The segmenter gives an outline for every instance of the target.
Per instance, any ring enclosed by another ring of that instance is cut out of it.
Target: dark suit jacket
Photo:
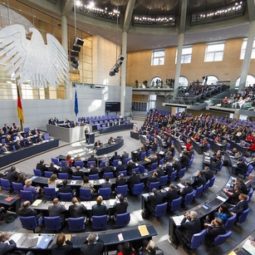
[[[86,211],[86,209],[84,205],[82,204],[78,204],[74,205],[70,205],[69,208],[69,216],[72,217],[85,217]]]
[[[59,191],[57,192],[62,193],[72,193],[72,188],[69,186],[60,186]]]
[[[80,250],[82,252],[79,254],[84,255],[99,255],[103,254],[104,247],[103,243],[99,242],[97,242],[93,244],[86,244],[82,246]]]
[[[210,241],[210,243],[214,241],[214,240],[218,235],[225,234],[226,232],[226,231],[224,227],[225,226],[221,226],[217,227],[209,227],[208,230],[206,237],[206,241],[209,243]]]
[[[49,212],[49,216],[60,216],[63,220],[64,218],[64,214],[66,210],[64,206],[65,205],[59,204],[55,205],[53,205],[49,206],[48,210]]]
[[[114,214],[119,214],[126,213],[127,211],[128,203],[125,201],[121,203],[116,203],[113,208]]]
[[[59,246],[55,244],[52,247],[51,251],[51,255],[70,255],[72,251],[73,247],[72,249],[72,245],[69,245]]]
[[[37,215],[36,211],[31,208],[20,208],[18,211],[18,215],[21,216],[26,217],[31,216],[35,216]]]
[[[134,184],[140,183],[140,176],[138,175],[133,175],[129,178],[128,183],[129,187],[131,188],[135,185]]]
[[[107,208],[106,206],[102,204],[101,205],[95,204],[97,205],[93,205],[92,208],[92,216],[98,216],[107,215]]]
[[[158,193],[156,194],[150,195],[147,200],[148,206],[151,207],[152,211],[156,206],[157,205],[163,203],[164,198],[162,193]]]
[[[232,209],[231,211],[237,214],[240,214],[241,213],[248,208],[248,201],[239,201]]]
[[[166,198],[168,202],[170,202],[175,199],[179,197],[179,195],[177,190],[171,190],[173,191],[168,191],[166,195]]]
[[[11,182],[16,182],[18,178],[18,173],[15,171],[12,172],[10,171],[8,172],[7,173],[4,177],[4,179],[7,179]]]
[[[0,255],[4,255],[13,250],[16,248],[16,243],[14,241],[10,240],[9,243],[9,244],[2,242],[0,242]]]
[[[208,171],[204,171],[202,172],[204,176],[206,179],[207,180],[211,179],[214,175],[213,171],[209,170]]]
[[[183,189],[180,193],[183,197],[184,196],[189,193],[193,191],[193,190],[191,186],[187,186],[184,188]]]
[[[201,231],[201,224],[199,219],[197,219],[192,221],[188,221],[186,220],[188,219],[184,218],[181,224],[181,225],[180,229],[183,230],[183,234],[185,238],[187,241],[191,241],[192,235],[197,233]]]

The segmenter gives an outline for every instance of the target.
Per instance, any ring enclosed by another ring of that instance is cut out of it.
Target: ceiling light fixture
[[[75,4],[77,7],[81,7],[82,5],[82,4],[81,0],[76,0],[75,3]]]

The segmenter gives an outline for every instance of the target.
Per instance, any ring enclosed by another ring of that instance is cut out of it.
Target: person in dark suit
[[[47,171],[47,168],[45,164],[44,165],[44,160],[40,160],[40,162],[36,165],[36,169],[38,169],[42,171]]]
[[[112,166],[111,167],[107,161],[105,164],[105,167],[102,168],[102,173],[109,172],[113,172],[114,170],[114,168]]]
[[[90,233],[86,241],[86,242],[82,247],[81,245],[80,252],[81,252],[80,255],[101,255],[103,254],[104,246],[103,242],[99,240],[97,240],[97,234],[95,233]]]
[[[91,166],[90,169],[90,173],[88,173],[92,175],[93,174],[98,174],[99,172],[98,168],[95,166]]]
[[[175,233],[177,237],[175,241],[177,246],[178,244],[178,240],[184,245],[188,246],[190,243],[192,236],[197,233],[201,231],[201,225],[200,221],[197,217],[197,213],[194,211],[190,211],[186,213],[185,216],[182,221],[180,226],[176,228]]]
[[[60,186],[59,191],[59,193],[72,193],[72,188],[71,187],[67,185],[67,180],[63,180],[63,184],[64,185]]]
[[[209,224],[205,223],[205,227],[209,228],[208,229],[208,231],[206,235],[206,240],[205,238],[206,243],[211,244],[218,235],[221,235],[226,233],[226,230],[223,223],[221,219],[217,218],[213,219],[215,220],[212,220],[211,224]]]
[[[17,182],[18,176],[18,172],[16,171],[16,167],[14,166],[12,166],[7,172],[5,176],[4,175],[4,179],[7,179],[11,182]]]
[[[74,176],[78,176],[82,177],[83,175],[84,174],[80,171],[80,167],[78,166],[77,165],[73,171],[72,175]]]
[[[69,212],[69,216],[74,218],[85,217],[86,213],[86,208],[82,203],[81,205],[76,197],[73,197],[72,201],[72,205],[70,205],[68,210]]]
[[[103,203],[103,199],[102,196],[98,196],[96,200],[97,204],[93,205],[92,208],[92,216],[98,216],[107,215],[107,207],[103,204],[101,203]]]
[[[100,186],[103,188],[111,188],[112,184],[110,182],[110,178],[109,177],[105,177],[105,182]]]
[[[175,169],[177,172],[181,169],[181,165],[179,161],[174,159],[172,166],[174,170]]]
[[[54,198],[53,201],[53,205],[50,205],[48,208],[49,216],[51,217],[56,216],[60,216],[61,220],[64,221],[65,214],[66,210],[63,204],[61,204],[58,198]]]
[[[211,170],[210,169],[207,165],[204,170],[201,171],[202,175],[204,175],[204,177],[206,178],[206,182],[207,181],[213,177],[214,176],[214,172]]]
[[[18,209],[17,215],[18,214],[20,216],[26,217],[31,216],[36,216],[37,214],[35,210],[31,208],[30,207],[31,204],[30,201],[25,201],[24,203],[23,201],[22,207]]]
[[[116,178],[116,186],[120,186],[128,184],[127,183],[127,182],[123,175],[121,174],[117,176],[119,177]]]
[[[245,163],[243,158],[241,158],[237,163],[237,165],[235,169],[234,170],[235,175],[240,175],[238,174],[242,175],[245,175],[247,171],[248,168],[246,163]]]
[[[185,180],[182,184],[185,186],[182,188],[181,189],[179,192],[182,197],[183,197],[187,194],[192,192],[193,190],[193,189],[190,182],[186,181],[185,183]]]
[[[141,179],[140,181],[140,177],[137,173],[136,175],[136,172],[133,172],[132,176],[130,177],[128,181],[128,185],[130,190],[133,188],[134,184],[136,184],[140,183]]]
[[[145,203],[145,209],[148,214],[148,215],[152,215],[157,205],[163,203],[164,201],[164,197],[162,193],[158,190],[154,188],[152,191],[152,195],[149,195],[146,202]]]
[[[51,250],[51,255],[70,255],[73,249],[72,244],[70,241],[66,241],[65,235],[63,234],[58,234],[56,242],[52,247]]]
[[[16,244],[13,240],[9,240],[9,235],[5,233],[1,233],[0,236],[0,255],[3,255],[12,254],[11,252],[16,249]]]
[[[178,191],[176,187],[172,184],[170,184],[169,189],[166,194],[166,201],[169,203],[173,202],[171,201],[178,198],[179,197],[181,196],[178,194]]]
[[[136,164],[131,160],[129,160],[126,167],[128,175],[131,175],[132,173],[133,168],[137,167],[136,166]]]
[[[128,204],[127,200],[121,195],[119,195],[118,198],[118,202],[115,203],[113,207],[113,212],[115,215],[125,213],[127,212]]]
[[[200,170],[194,177],[193,180],[192,186],[193,188],[197,188],[206,183],[206,179],[201,172]]]
[[[95,149],[98,148],[102,147],[103,145],[100,140],[98,140],[94,143],[94,147]]]
[[[242,193],[241,193],[238,198],[239,200],[237,204],[233,207],[232,206],[231,212],[236,213],[238,217],[244,210],[246,210],[248,207],[248,196]]]
[[[54,172],[52,173],[56,174],[58,173],[58,169],[54,166],[54,163],[50,163],[50,165],[47,170],[47,171]]]
[[[157,182],[159,181],[158,173],[157,172],[153,172],[153,174],[149,177],[148,177],[147,182],[148,186],[150,183]]]

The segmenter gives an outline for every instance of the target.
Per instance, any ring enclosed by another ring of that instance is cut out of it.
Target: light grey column
[[[249,70],[251,58],[252,52],[253,44],[255,37],[255,21],[251,21],[249,27],[249,31],[248,35],[247,44],[246,48],[243,62],[241,72],[240,78],[239,91],[244,89],[245,87],[247,77]]]
[[[67,18],[64,14],[61,19],[61,23],[62,35],[62,45],[68,55],[68,27]]]
[[[184,41],[184,33],[179,33],[178,36],[178,42],[177,51],[176,68],[175,76],[174,91],[174,98],[176,97],[177,91],[179,84],[179,80],[181,72],[181,60],[182,52]]]
[[[126,71],[127,55],[127,33],[128,32],[124,31],[122,33],[122,49],[121,53],[124,58],[121,69],[121,116],[124,116],[125,114],[125,102],[126,94],[125,96],[126,90],[126,75],[127,69]]]

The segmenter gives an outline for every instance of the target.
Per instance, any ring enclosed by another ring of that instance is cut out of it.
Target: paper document
[[[41,199],[38,199],[34,201],[32,205],[32,206],[36,206],[35,207],[40,205],[42,201]]]
[[[145,236],[149,235],[149,233],[146,225],[141,225],[137,227],[139,228],[138,229],[141,235],[141,236]]]
[[[181,216],[173,216],[172,218],[176,226],[180,226],[183,219],[184,219],[184,215],[179,215]]]
[[[65,237],[66,241],[71,241],[72,235],[70,234],[65,234]]]
[[[76,180],[72,180],[70,183],[71,185],[75,185],[77,183]]]
[[[177,186],[182,189],[183,188],[185,187],[183,184],[179,183],[178,182]]]
[[[118,235],[118,239],[119,241],[123,241],[124,239],[122,233],[119,233]]]
[[[253,255],[255,254],[255,248],[254,244],[252,244],[251,240],[246,240],[248,241],[244,241],[246,242],[244,243],[242,248],[250,254]]]
[[[221,196],[220,196],[215,197],[219,200],[222,200],[220,201],[225,202],[227,199]]]

